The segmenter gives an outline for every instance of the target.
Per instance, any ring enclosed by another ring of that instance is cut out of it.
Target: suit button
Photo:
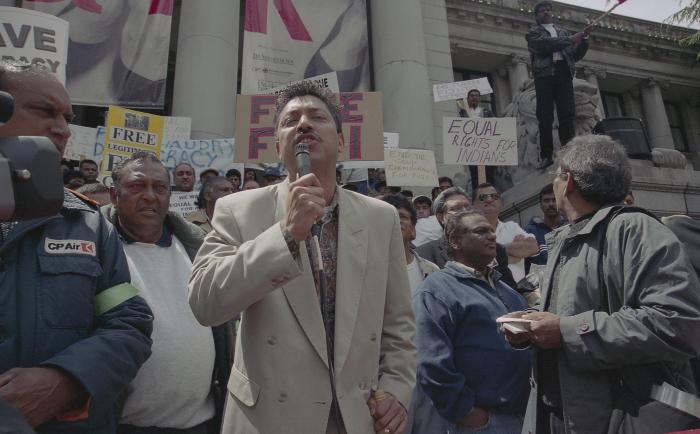
[[[269,336],[267,340],[267,343],[270,345],[275,345],[277,341],[276,337],[274,336]]]
[[[377,336],[376,333],[371,333],[370,338],[371,341],[375,341],[377,340]]]
[[[278,401],[281,402],[285,402],[287,399],[287,394],[283,392],[281,392],[278,397]]]

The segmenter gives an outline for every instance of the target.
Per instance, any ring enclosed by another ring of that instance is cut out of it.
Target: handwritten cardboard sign
[[[438,180],[435,156],[432,150],[419,150],[392,148],[385,148],[385,167],[387,184],[393,186],[417,186],[432,187],[438,185]]]
[[[198,193],[196,190],[191,192],[172,192],[170,197],[169,210],[184,216],[186,216],[191,213],[197,211],[198,208],[196,204]]]
[[[451,100],[455,100],[467,97],[469,91],[474,89],[479,90],[480,94],[483,95],[494,93],[486,77],[477,79],[450,83],[438,84],[433,86],[434,102],[438,102]]]
[[[94,150],[97,133],[97,129],[93,128],[70,124],[68,126],[71,132],[71,135],[66,145],[63,158],[71,160],[96,159],[95,158]],[[98,159],[94,161],[100,161]]]
[[[344,153],[339,157],[339,161],[378,160],[383,159],[383,125],[381,93],[371,92],[348,92],[339,94],[341,106],[342,127],[345,143]],[[236,108],[235,151],[234,161],[252,163],[275,163],[279,161],[275,147],[275,132],[273,121],[276,95],[238,95]]]
[[[444,164],[499,166],[512,166],[518,164],[516,118],[459,118],[443,117],[443,154]]]

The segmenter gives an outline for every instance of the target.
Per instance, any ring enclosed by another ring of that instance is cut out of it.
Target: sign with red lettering
[[[383,139],[382,97],[381,93],[371,92],[340,92],[341,112],[345,149],[338,161],[383,160],[384,154]],[[236,107],[235,161],[253,163],[274,163],[279,161],[275,147],[275,131],[273,121],[276,95],[238,95]]]

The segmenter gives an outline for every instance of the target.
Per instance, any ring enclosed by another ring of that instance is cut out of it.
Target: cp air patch
[[[57,240],[49,238],[45,238],[45,252],[49,254],[59,255],[66,254],[81,255],[96,256],[95,249],[95,243],[91,241],[79,240]]]

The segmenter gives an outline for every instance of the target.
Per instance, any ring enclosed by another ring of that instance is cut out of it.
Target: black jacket
[[[533,78],[536,79],[555,75],[556,71],[553,59],[553,53],[560,52],[570,68],[571,74],[571,78],[575,76],[574,68],[575,62],[581,60],[585,55],[589,46],[588,41],[584,39],[578,46],[575,45],[573,35],[567,30],[555,25],[558,37],[552,37],[548,31],[540,24],[531,27],[526,35],[526,38],[531,59]]]

